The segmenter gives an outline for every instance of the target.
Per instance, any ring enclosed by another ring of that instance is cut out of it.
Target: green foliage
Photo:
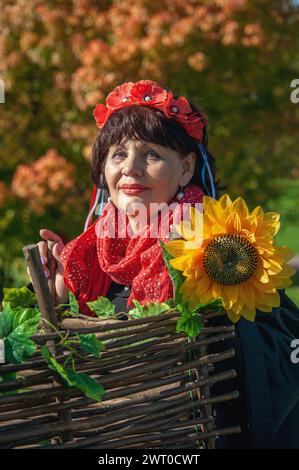
[[[159,240],[163,253],[163,258],[167,268],[170,276],[173,282],[175,296],[174,297],[176,302],[179,303],[182,301],[182,294],[180,293],[180,289],[184,281],[184,278],[182,273],[171,266],[170,262],[169,262],[173,257],[165,248],[165,243],[161,240]]]
[[[193,338],[198,336],[202,330],[204,326],[204,320],[202,316],[197,312],[192,311],[182,306],[177,306],[181,311],[181,316],[178,320],[176,330],[181,333],[187,333],[188,337]]]
[[[135,306],[135,308],[130,310],[128,313],[131,317],[136,319],[139,318],[145,317],[154,316],[164,313],[170,310],[170,306],[166,303],[161,302],[156,302],[150,303],[144,306],[138,301],[136,299],[132,299]]]
[[[75,295],[70,291],[69,292],[69,302],[70,310],[71,314],[76,315],[79,313],[79,305]]]
[[[16,288],[14,293],[10,292],[10,297],[14,307],[13,309],[9,301],[3,301],[3,309],[0,313],[0,338],[4,340],[5,354],[5,362],[13,363],[16,364],[21,363],[32,355],[36,349],[36,345],[29,337],[35,334],[38,328],[41,316],[39,310],[35,308],[27,308],[15,306],[18,298],[22,304],[24,300],[17,290]]]
[[[96,380],[83,373],[78,373],[73,370],[67,369],[57,362],[57,361],[50,352],[47,346],[42,346],[41,353],[46,360],[49,368],[57,373],[63,380],[68,386],[77,388],[83,392],[86,396],[96,401],[100,402],[102,398],[105,393],[105,389],[102,385],[98,384]]]
[[[36,349],[36,345],[33,341],[29,339],[28,335],[16,330],[11,333],[8,337],[4,338],[5,350],[5,361],[9,363],[17,364],[21,363],[28,358],[34,353]]]
[[[37,304],[37,300],[36,295],[32,292],[25,286],[24,287],[18,288],[3,288],[4,296],[3,301],[11,302],[10,303],[12,308],[16,307],[27,307],[31,305]]]
[[[204,325],[204,317],[202,314],[209,310],[213,310],[213,312],[216,312],[222,308],[223,302],[221,298],[217,298],[205,303],[199,304],[194,308],[190,309],[186,303],[178,304],[177,309],[181,312],[181,316],[178,321],[176,328],[178,332],[185,333],[191,338],[197,337],[203,329]]]
[[[223,301],[221,297],[219,297],[217,298],[207,302],[198,304],[193,310],[195,312],[204,312],[208,310],[213,310],[213,312],[216,312],[221,310],[223,306]]]
[[[95,357],[100,358],[102,350],[106,348],[105,347],[103,343],[97,339],[96,335],[94,334],[80,334],[78,336],[82,350],[88,353],[92,353]]]
[[[108,298],[101,296],[96,300],[91,302],[87,302],[87,304],[92,311],[95,312],[98,317],[103,317],[107,318],[113,316],[115,313],[115,306]]]

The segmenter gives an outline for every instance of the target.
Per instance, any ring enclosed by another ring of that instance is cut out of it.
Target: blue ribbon
[[[102,214],[104,207],[104,191],[101,187],[101,194],[100,199],[99,208],[97,212],[94,213],[97,214],[100,216]]]
[[[208,156],[204,145],[200,143],[199,146],[202,155],[204,160],[204,162],[201,174],[201,178],[205,189],[207,193],[210,197],[216,198],[216,192],[212,173],[208,160]],[[209,177],[210,181],[210,184],[212,192],[212,196],[210,193],[209,189],[207,188],[206,181],[206,169],[208,172]]]

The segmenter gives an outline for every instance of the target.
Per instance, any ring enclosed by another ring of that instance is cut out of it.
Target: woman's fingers
[[[55,259],[57,263],[57,270],[61,275],[64,271],[64,268],[62,262],[61,263],[61,258],[60,256],[64,246],[62,242],[57,242],[59,243],[55,243],[55,244],[52,251],[53,256]]]
[[[59,242],[63,243],[61,238],[54,232],[48,229],[40,229],[39,233],[42,238],[46,240],[52,241]]]
[[[46,265],[48,261],[48,247],[46,242],[45,241],[41,241],[37,243],[37,244],[41,258],[43,264]]]

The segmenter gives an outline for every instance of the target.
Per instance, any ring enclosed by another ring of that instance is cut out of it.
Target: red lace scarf
[[[97,236],[100,223],[104,226],[111,223],[112,211],[118,210],[110,203],[106,203],[102,214],[88,229],[66,245],[61,253],[61,257],[64,267],[64,281],[69,290],[74,293],[78,301],[81,312],[93,317],[93,313],[86,304],[86,302],[95,300],[100,296],[106,296],[112,280],[120,284],[131,286],[131,293],[127,304],[128,308],[133,306],[132,299],[136,299],[144,305],[150,302],[162,302],[173,297],[173,285],[162,257],[162,250],[157,238],[149,238],[150,226],[148,225],[132,237],[120,238],[113,238],[107,235],[103,237]],[[181,209],[183,203],[193,204],[202,202],[203,193],[201,189],[194,185],[188,185],[184,190],[184,197],[179,201],[175,200],[171,201],[178,203]],[[163,237],[157,236],[164,242],[169,241],[169,235]],[[171,224],[174,215],[169,217],[169,223]]]

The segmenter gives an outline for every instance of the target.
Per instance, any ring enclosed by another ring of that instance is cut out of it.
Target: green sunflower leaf
[[[165,243],[161,240],[159,240],[163,253],[163,258],[170,276],[173,282],[174,288],[175,297],[174,297],[177,303],[181,302],[183,298],[181,293],[180,292],[181,287],[184,281],[184,278],[182,273],[171,266],[169,261],[174,258],[173,257],[170,253],[168,253],[165,247]]]

